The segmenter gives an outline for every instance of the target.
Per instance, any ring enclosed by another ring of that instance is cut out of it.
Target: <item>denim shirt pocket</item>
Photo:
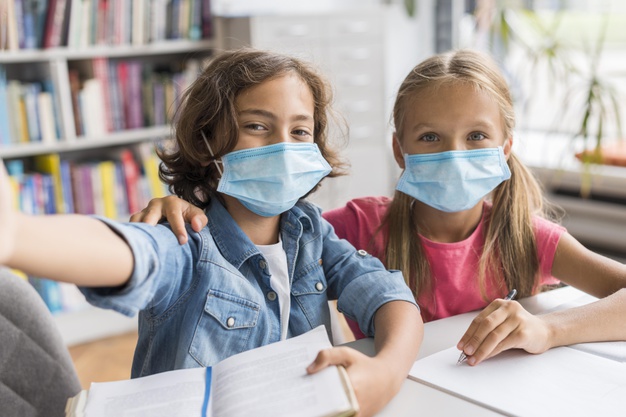
[[[251,334],[259,319],[260,305],[245,298],[217,290],[209,290],[202,314],[195,329],[189,352],[192,357],[203,367],[211,366],[228,357],[249,349],[248,343]]]
[[[304,268],[297,276],[292,283],[291,293],[297,303],[303,312],[312,328],[316,327],[321,324],[328,325],[329,316],[328,311],[327,283],[322,266],[317,261]]]

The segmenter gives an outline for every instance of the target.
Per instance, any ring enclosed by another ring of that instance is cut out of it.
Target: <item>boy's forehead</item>
[[[301,77],[295,74],[289,73],[284,75],[266,80],[259,84],[248,88],[244,90],[236,97],[235,104],[239,113],[248,111],[252,109],[272,111],[270,109],[287,111],[287,110],[312,116],[314,112],[314,98],[310,88]]]

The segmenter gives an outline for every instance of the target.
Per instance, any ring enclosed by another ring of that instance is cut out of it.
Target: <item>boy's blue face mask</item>
[[[457,212],[470,209],[500,184],[511,176],[502,147],[471,150],[440,152],[442,153],[404,155],[405,170],[398,182],[396,189],[432,207],[445,212]]]
[[[297,202],[301,198],[317,185],[321,180],[331,172],[331,167],[321,154],[316,144],[312,143],[280,143],[272,145],[235,151],[222,157],[222,175],[216,191],[235,197],[248,209],[261,216],[270,217],[278,215],[292,208]],[[209,143],[205,140],[212,154]]]

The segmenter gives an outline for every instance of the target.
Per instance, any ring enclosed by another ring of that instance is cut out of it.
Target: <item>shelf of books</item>
[[[158,177],[158,158],[154,149],[168,144],[172,135],[171,126],[180,97],[218,45],[209,0],[152,1],[148,0],[1,0],[0,5],[0,154],[10,175],[19,209],[32,214],[67,213],[93,214],[123,220],[146,205],[150,198],[166,195],[167,190]],[[56,317],[64,338],[69,345],[136,328],[136,319],[128,319],[118,314],[88,307],[79,291],[73,286],[33,277],[28,277]]]

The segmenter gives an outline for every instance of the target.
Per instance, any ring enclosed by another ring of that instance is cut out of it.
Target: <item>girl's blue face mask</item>
[[[425,154],[404,155],[405,170],[399,180],[396,189],[432,207],[445,212],[458,212],[470,209],[476,205],[499,184],[510,178],[511,174],[502,147],[471,150],[453,151]]]
[[[290,209],[325,177],[331,172],[331,167],[321,154],[317,145],[313,143],[280,143],[272,145],[247,149],[232,152],[222,157],[222,175],[216,191],[235,197],[248,209],[261,216],[270,217],[278,215]],[[205,137],[206,143],[212,155],[213,153]]]

